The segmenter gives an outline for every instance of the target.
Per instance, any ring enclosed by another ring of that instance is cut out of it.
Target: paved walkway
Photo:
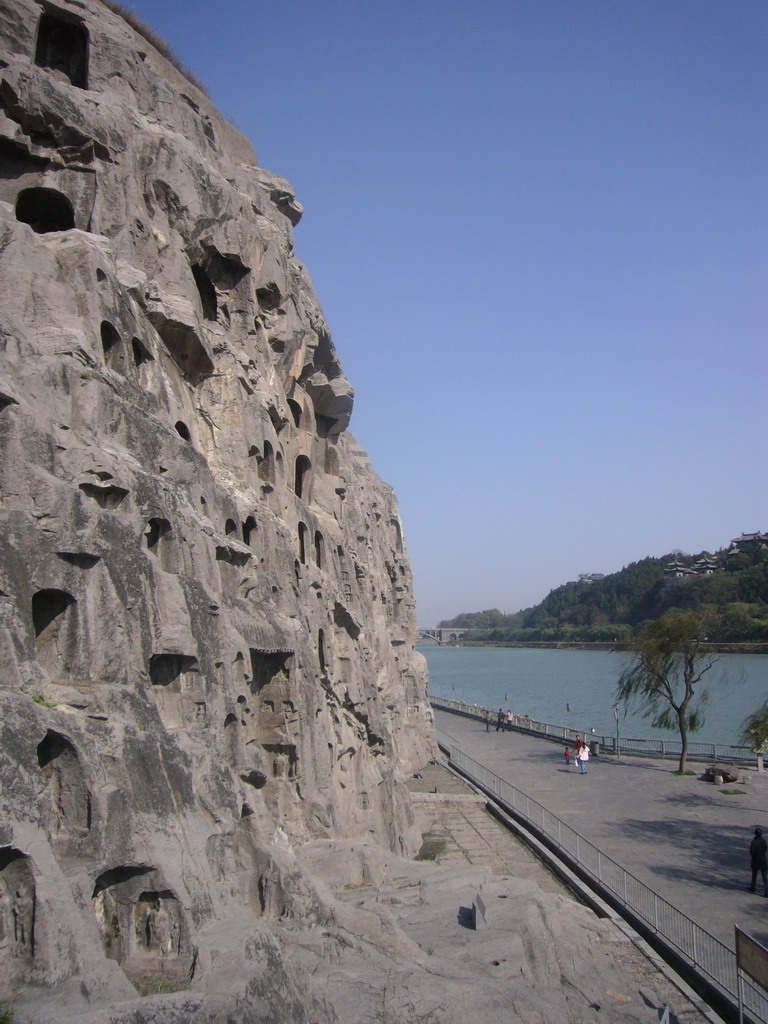
[[[465,752],[547,808],[728,946],[734,948],[734,923],[768,946],[768,900],[747,891],[750,877],[748,849],[755,825],[768,830],[768,773],[744,772],[747,782],[718,788],[697,776],[675,776],[676,761],[608,757],[590,759],[588,775],[582,776],[574,764],[566,768],[559,744],[513,732],[486,732],[484,723],[435,710],[436,726],[453,737]],[[745,790],[742,794],[726,795],[722,789]],[[694,763],[691,767],[699,772],[702,766]]]
[[[439,764],[424,766],[419,774],[407,781],[422,824],[427,824],[422,851],[439,865],[460,870],[468,865],[483,865],[496,875],[532,881],[543,891],[559,895],[562,899],[577,901],[575,897],[527,846],[485,809],[485,800],[476,794],[461,780]],[[659,968],[658,958],[643,952],[621,929],[604,927],[600,931],[600,951],[615,965],[633,979],[646,1006],[674,1008],[672,1019],[680,1024],[709,1024],[720,1017],[702,1011],[700,1002],[683,992],[671,973]],[[519,938],[518,930],[514,927],[507,936],[507,944],[499,946],[498,955],[503,958]]]
[[[560,893],[564,898],[574,898],[569,890],[513,833],[494,818],[486,809],[486,801],[462,780],[439,764],[424,766],[417,778],[409,779],[407,783],[416,809],[430,824],[420,856],[427,856],[441,865],[463,867],[469,864],[484,866],[497,875],[510,875],[535,881],[543,891]]]

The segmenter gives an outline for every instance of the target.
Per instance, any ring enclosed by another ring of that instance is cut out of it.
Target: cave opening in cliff
[[[317,646],[320,671],[324,674],[327,670],[327,657],[325,643],[325,636],[324,632],[321,628],[318,632]]]
[[[57,620],[74,604],[75,600],[73,596],[67,592],[55,589],[40,590],[32,596],[32,606],[33,622],[36,637],[40,638],[51,625]]]
[[[333,616],[335,625],[345,630],[351,639],[357,640],[360,634],[361,630],[347,609],[338,602],[335,602]],[[351,596],[351,586],[349,589],[349,596]],[[346,585],[345,587],[345,596],[346,594]]]
[[[252,538],[256,531],[257,525],[255,518],[249,515],[242,525],[242,536],[244,544],[250,547]]]
[[[171,523],[167,518],[158,516],[149,519],[144,534],[147,551],[157,559],[161,568],[165,571],[172,572],[176,571],[178,550]]]
[[[100,327],[100,333],[103,353],[107,367],[119,373],[125,373],[125,356],[120,335],[116,328],[109,321],[103,320]]]
[[[49,730],[37,748],[38,763],[48,782],[55,817],[53,830],[55,834],[74,837],[87,835],[91,827],[91,798],[77,752],[72,743],[59,733]]]
[[[75,598],[67,592],[56,589],[46,589],[34,593],[32,600],[32,615],[35,638],[36,657],[41,666],[52,674],[60,674],[65,668],[65,645],[62,633],[76,603]]]
[[[214,372],[214,365],[204,345],[198,336],[197,332],[188,325],[161,316],[150,318],[169,353],[187,381],[196,387]]]
[[[39,18],[35,56],[35,63],[40,67],[62,73],[72,85],[84,89],[88,87],[88,62],[89,34],[87,29],[81,22],[43,12]]]
[[[181,438],[187,441],[191,441],[191,435],[188,426],[182,421],[180,420],[175,423],[175,428],[177,432]]]
[[[0,138],[0,180],[8,181],[25,179],[29,180],[29,176],[39,176],[49,165],[49,161],[42,157],[32,156],[21,143],[7,138]]]
[[[131,344],[134,364],[137,368],[141,366],[145,363],[153,361],[153,357],[152,356],[144,345],[138,338],[134,337]]]
[[[293,399],[288,399],[288,405],[291,412],[294,423],[296,427],[301,427],[302,417],[302,409],[298,402]]]
[[[129,492],[124,488],[114,485],[100,485],[88,482],[79,483],[79,490],[85,495],[96,502],[101,508],[108,509],[115,509],[119,507],[128,495]]]
[[[42,234],[69,230],[75,228],[75,218],[72,204],[64,194],[54,189],[41,187],[30,187],[19,192],[16,202],[15,213],[17,221],[28,224],[36,233]]]
[[[323,536],[320,531],[316,531],[314,537],[315,562],[318,568],[324,568],[325,562],[325,544]]]
[[[258,461],[258,474],[260,479],[266,483],[274,484],[275,473],[274,452],[271,442],[264,440],[263,454]]]
[[[282,301],[282,297],[278,287],[275,283],[271,282],[256,290],[256,296],[260,309],[266,312],[273,313],[277,311]]]
[[[148,550],[157,553],[157,547],[162,537],[168,534],[171,529],[171,524],[167,519],[160,517],[154,517],[149,520],[145,534],[146,541]]]
[[[216,290],[205,269],[199,264],[193,264],[191,268],[200,299],[204,319],[215,322],[217,318],[218,307]]]
[[[267,410],[270,421],[277,436],[281,433],[287,422],[287,418],[281,414],[273,403],[271,403]]]
[[[298,527],[299,557],[301,563],[306,565],[306,554],[308,530],[307,526],[303,522],[299,522]]]
[[[334,437],[339,434],[338,423],[338,418],[327,416],[317,412],[316,413],[315,419],[318,436],[325,439]]]
[[[150,660],[149,669],[151,683],[155,686],[181,688],[183,680],[189,682],[185,677],[199,674],[199,666],[197,658],[191,655],[171,654],[164,653],[153,655]]]
[[[294,490],[297,497],[309,500],[309,489],[311,466],[310,460],[306,455],[301,455],[296,458],[295,468]]]
[[[266,743],[262,745],[266,754],[270,756],[272,764],[272,777],[278,779],[292,779],[296,778],[298,759],[295,744],[275,743]]]
[[[258,693],[265,687],[277,681],[287,684],[290,676],[290,668],[292,656],[291,652],[278,652],[261,650],[254,648],[250,648],[251,676],[250,687],[254,693]]]

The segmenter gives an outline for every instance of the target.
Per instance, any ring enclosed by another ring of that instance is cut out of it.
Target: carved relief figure
[[[4,958],[11,939],[12,930],[11,919],[11,902],[5,886],[0,883],[0,959]]]
[[[14,923],[14,955],[21,957],[33,956],[33,937],[34,901],[28,892],[18,888],[13,899],[12,912]]]
[[[180,955],[181,939],[181,929],[177,902],[172,896],[166,897],[156,892],[150,893],[144,892],[134,905],[134,932],[136,939],[136,951],[141,954],[159,957],[174,957]]]
[[[38,747],[38,762],[49,784],[54,812],[52,831],[63,837],[81,837],[88,834],[91,824],[91,798],[76,750],[66,738],[50,730]]]
[[[35,930],[35,912],[36,908],[34,875],[29,857],[16,848],[0,846],[0,991],[4,985],[12,986],[26,979],[36,953]]]

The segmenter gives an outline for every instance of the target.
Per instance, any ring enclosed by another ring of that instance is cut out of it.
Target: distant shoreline
[[[450,642],[444,642],[441,646],[521,648],[526,649],[551,649],[601,651],[616,651],[615,643],[601,642],[567,641],[504,641],[458,640]],[[721,642],[708,645],[712,652],[718,654],[768,654],[768,642]]]

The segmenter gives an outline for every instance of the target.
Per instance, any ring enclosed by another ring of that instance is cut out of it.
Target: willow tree
[[[689,611],[673,611],[647,625],[641,632],[618,645],[617,649],[630,655],[631,662],[620,675],[614,699],[637,709],[642,716],[650,719],[653,727],[678,731],[681,742],[679,773],[685,772],[689,734],[697,731],[704,722],[703,708],[708,694],[700,688],[701,681],[717,660],[711,653],[704,637],[705,628],[700,617]]]
[[[762,772],[764,755],[768,747],[768,700],[758,709],[750,714],[743,723],[741,729],[741,738],[743,742],[747,743],[758,758],[758,768]]]

